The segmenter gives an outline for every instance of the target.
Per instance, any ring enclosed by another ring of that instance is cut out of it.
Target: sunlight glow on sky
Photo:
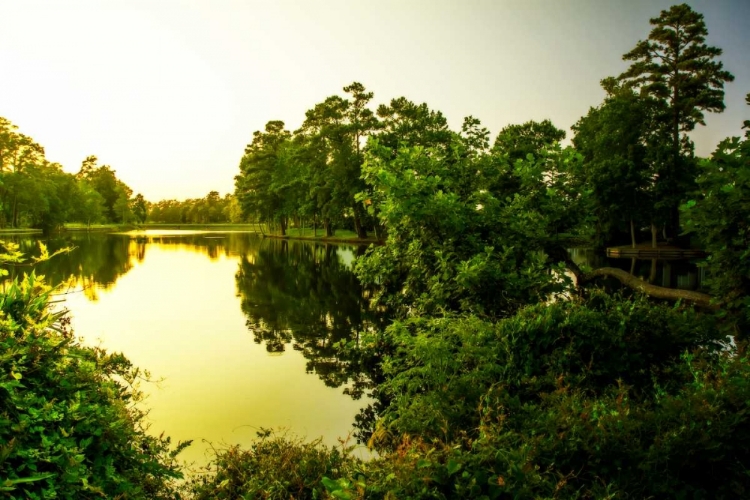
[[[598,81],[607,76],[616,76],[628,66],[620,57],[649,35],[649,19],[678,1],[650,0],[360,0],[310,0],[265,2],[230,0],[0,0],[0,114],[45,147],[47,158],[76,173],[85,157],[92,154],[115,169],[120,178],[148,199],[204,197],[209,191],[231,192],[244,147],[267,121],[281,118],[292,131],[300,125],[306,111],[355,80],[375,93],[374,106],[401,95],[443,112],[454,129],[459,127],[464,116],[475,115],[495,136],[504,125],[548,118],[569,133],[569,127],[604,97]],[[708,43],[723,48],[722,62],[737,79],[726,86],[726,113],[706,116],[708,125],[693,134],[699,155],[708,155],[723,137],[740,134],[740,125],[750,114],[743,97],[750,91],[750,0],[693,0],[686,2],[705,16],[709,32]]]

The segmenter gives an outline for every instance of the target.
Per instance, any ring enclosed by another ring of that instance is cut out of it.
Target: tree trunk
[[[285,218],[286,217],[281,217],[281,218],[279,222],[280,232],[281,236],[286,236],[287,222]]]
[[[316,238],[317,238],[317,214],[314,214],[313,219],[313,237]]]
[[[636,242],[635,231],[634,222],[632,218],[630,220],[631,246],[633,248],[637,247],[636,246]]]
[[[376,239],[379,241],[383,241],[383,234],[380,223],[376,222],[373,227]]]
[[[651,259],[651,265],[649,279],[648,281],[650,284],[654,284],[656,280],[657,263],[657,259]]]
[[[324,218],[323,222],[325,231],[325,237],[329,238],[334,236],[333,235],[333,230],[332,225],[329,218]]]
[[[14,195],[13,202],[12,219],[11,223],[11,227],[16,228],[18,227],[18,218],[17,201],[17,197],[18,196]]]
[[[367,239],[367,233],[363,226],[362,227],[361,219],[358,208],[358,205],[355,204],[353,207],[354,217],[354,222],[355,232],[357,233],[357,237],[361,239]]]
[[[651,226],[652,240],[652,248],[657,248],[657,239],[658,229],[656,225],[652,222]]]

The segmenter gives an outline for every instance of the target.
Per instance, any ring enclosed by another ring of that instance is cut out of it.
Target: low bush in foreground
[[[346,450],[323,446],[319,440],[305,443],[301,439],[260,431],[260,438],[247,451],[235,446],[215,451],[215,455],[205,475],[197,474],[188,481],[184,488],[185,496],[196,500],[253,498],[274,499],[308,499],[325,498],[330,477],[348,477],[352,474],[358,461],[349,457]]]

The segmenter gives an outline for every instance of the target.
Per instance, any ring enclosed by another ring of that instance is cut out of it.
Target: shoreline
[[[261,234],[261,237],[266,238],[286,240],[295,240],[310,241],[326,243],[339,243],[346,244],[367,245],[371,244],[382,245],[386,242],[372,238],[363,239],[355,238],[342,238],[319,236],[321,237],[305,236],[282,235],[272,234]]]

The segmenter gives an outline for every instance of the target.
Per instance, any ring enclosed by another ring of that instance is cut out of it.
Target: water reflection
[[[196,443],[185,457],[200,463],[204,460],[202,440],[248,445],[257,428],[283,426],[314,439],[322,435],[328,444],[335,444],[338,436],[346,436],[364,401],[355,401],[371,384],[363,363],[340,356],[333,345],[342,340],[357,340],[359,333],[377,323],[367,306],[367,293],[352,274],[350,265],[357,248],[263,239],[253,234],[172,232],[168,233],[104,234],[72,233],[44,240],[51,251],[68,246],[76,249],[41,265],[36,270],[52,283],[63,283],[71,276],[80,292],[67,295],[65,305],[71,310],[76,334],[90,344],[101,344],[110,351],[123,351],[136,365],[151,370],[155,378],[166,380],[157,387],[146,386],[154,433],[164,431],[176,440],[195,439]],[[25,254],[38,254],[37,241],[31,237],[15,237]]]
[[[282,353],[289,347],[302,352],[307,361],[307,371],[316,373],[329,387],[337,387],[352,381],[346,392],[358,398],[369,385],[368,375],[359,371],[351,359],[343,359],[335,347],[338,342],[352,338],[356,340],[363,329],[376,327],[379,320],[368,307],[368,295],[351,271],[346,249],[300,242],[277,240],[264,240],[253,252],[243,255],[236,276],[237,288],[241,301],[241,307],[256,343],[263,343],[269,353]]]
[[[600,251],[588,248],[571,248],[569,252],[573,261],[580,266],[586,266],[592,269],[604,267],[612,267],[624,270],[652,284],[664,287],[696,291],[701,291],[705,282],[705,269],[697,266],[695,262],[683,259],[677,260],[614,258],[607,257]]]

